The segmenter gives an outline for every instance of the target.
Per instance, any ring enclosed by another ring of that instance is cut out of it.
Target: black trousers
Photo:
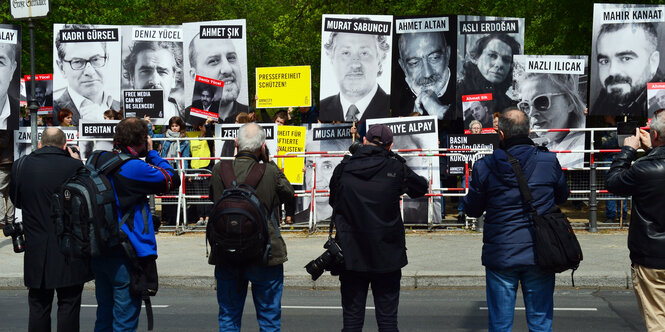
[[[58,307],[57,316],[57,332],[67,332],[71,331],[76,332],[80,330],[80,321],[79,323],[81,300],[81,296],[83,288],[83,284],[73,286],[54,289],[47,289],[29,288],[29,323],[28,332],[38,332],[51,331],[51,317],[50,317],[55,290],[57,293],[57,303]]]
[[[362,331],[364,322],[366,302],[369,286],[371,285],[375,308],[375,313],[378,327],[380,332],[389,331],[398,331],[397,324],[397,317],[399,300],[401,269],[393,272],[385,273],[358,272],[352,271],[344,271],[340,274],[341,292],[343,312],[343,332],[349,332]]]

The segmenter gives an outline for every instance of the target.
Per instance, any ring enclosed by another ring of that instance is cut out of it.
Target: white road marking
[[[556,307],[552,310],[557,311],[598,311],[598,309],[596,308],[556,308]],[[515,310],[519,310],[524,311],[525,309],[525,307],[516,307]],[[488,307],[479,307],[479,310],[488,310]]]
[[[340,310],[343,308],[340,306],[283,306],[280,308],[285,309],[311,309],[330,310]],[[375,310],[375,307],[366,307],[367,310]]]
[[[95,308],[99,305],[95,304],[81,304],[81,307],[84,308]],[[153,303],[152,308],[167,308],[170,306],[168,305],[154,305]],[[145,308],[145,305],[142,305],[143,308]]]

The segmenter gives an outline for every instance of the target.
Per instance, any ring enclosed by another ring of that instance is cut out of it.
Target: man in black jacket
[[[632,212],[628,237],[628,245],[632,267],[632,279],[639,306],[649,331],[665,330],[665,292],[663,288],[663,280],[665,280],[665,216],[662,212],[662,199],[665,188],[665,112],[662,108],[654,114],[649,133],[638,128],[636,135],[626,138],[621,152],[616,154],[607,177],[606,186],[611,193],[622,196],[633,196]],[[637,150],[641,147],[650,153],[639,159],[631,166],[631,162],[637,159]]]
[[[329,204],[333,207],[333,219],[337,228],[337,240],[344,254],[345,268],[340,275],[344,331],[361,331],[364,321],[365,304],[369,285],[372,285],[377,323],[380,331],[397,331],[397,317],[401,270],[407,263],[404,228],[399,206],[400,196],[406,193],[412,198],[422,197],[427,191],[428,187],[426,179],[414,173],[405,163],[404,159],[391,151],[393,140],[393,133],[387,126],[379,124],[370,127],[364,139],[364,145],[350,157],[346,157],[336,168],[331,179]]]
[[[51,219],[51,207],[49,203],[52,195],[66,179],[73,175],[77,169],[83,166],[79,155],[66,146],[66,135],[58,128],[46,128],[38,144],[39,149],[13,165],[10,187],[10,197],[17,207],[22,209],[24,231],[26,240],[24,262],[24,285],[29,288],[29,331],[50,331],[51,325],[50,315],[55,289],[58,299],[58,331],[79,331],[79,316],[83,284],[93,278],[87,261],[65,256],[59,250],[55,232],[55,226]]]

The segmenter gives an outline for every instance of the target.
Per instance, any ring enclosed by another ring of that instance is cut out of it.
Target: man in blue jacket
[[[533,224],[527,208],[522,198],[514,171],[507,159],[506,151],[518,159],[534,199],[534,206],[541,215],[567,200],[569,191],[564,174],[554,153],[549,152],[544,148],[537,148],[528,136],[529,132],[529,121],[527,115],[516,109],[510,109],[500,116],[498,126],[501,140],[499,149],[475,163],[469,192],[464,199],[464,204],[467,215],[478,218],[486,211],[483,239],[482,263],[486,268],[486,293],[489,317],[489,331],[511,331],[513,322],[516,292],[519,284],[521,284],[526,310],[527,322],[530,331],[552,331],[553,297],[555,278],[554,273],[545,273],[537,266],[534,257]]]
[[[114,137],[114,151],[103,153],[98,159],[96,164],[101,165],[112,157],[114,153],[122,153],[137,157],[145,157],[145,162],[138,158],[130,159],[111,174],[110,178],[116,193],[119,219],[129,212],[134,216],[121,226],[122,232],[127,235],[139,259],[156,259],[157,253],[155,233],[147,195],[168,192],[180,186],[180,179],[167,161],[161,158],[156,150],[152,150],[152,141],[148,135],[148,127],[144,120],[137,118],[127,118],[118,123]],[[130,293],[130,276],[131,262],[122,247],[118,245],[102,256],[91,260],[91,265],[95,278],[95,290],[98,306],[94,332],[107,331],[136,331],[141,307],[141,297]]]

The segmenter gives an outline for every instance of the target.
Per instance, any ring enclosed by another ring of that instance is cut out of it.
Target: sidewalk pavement
[[[417,232],[407,231],[406,241],[409,264],[402,270],[402,288],[485,287],[484,268],[481,263],[482,234],[466,232]],[[577,234],[583,250],[584,259],[579,268],[574,274],[576,287],[593,288],[631,288],[629,253],[627,247],[627,231],[614,231],[610,233],[594,234],[579,230]],[[165,233],[160,233],[157,240],[159,257],[157,261],[161,287],[214,288],[213,266],[207,264],[204,233],[200,233],[177,236]],[[323,246],[328,233],[312,235],[284,232],[283,236],[287,245],[289,261],[284,264],[285,287],[294,287],[323,289],[340,287],[338,279],[326,271],[317,281],[313,282],[303,267],[324,252]],[[23,254],[15,254],[12,249],[11,238],[2,237],[0,241],[0,259],[2,266],[0,273],[0,288],[23,288]],[[556,287],[571,287],[570,271],[556,275]]]

